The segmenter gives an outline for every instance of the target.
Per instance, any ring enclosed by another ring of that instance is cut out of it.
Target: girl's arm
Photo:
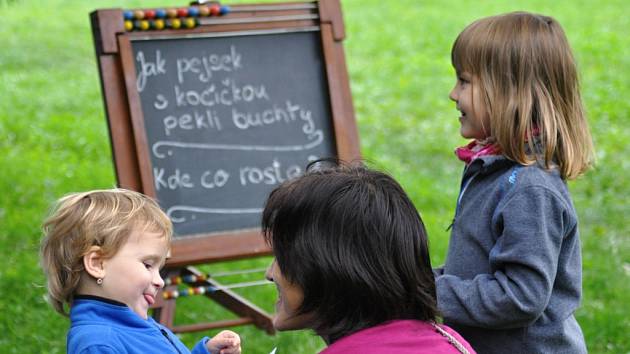
[[[489,261],[493,274],[479,274],[472,279],[462,279],[456,276],[446,274],[436,277],[437,293],[439,308],[444,318],[451,322],[469,326],[491,328],[510,328],[527,326],[535,321],[548,306],[554,285],[560,295],[575,288],[575,282],[581,282],[581,263],[576,219],[573,210],[557,192],[540,186],[531,186],[517,191],[506,200],[495,213],[493,224],[503,230],[489,254]],[[560,254],[572,256],[568,260],[562,259],[560,263],[565,267],[572,268],[574,279],[556,279],[557,270]],[[566,294],[567,297],[574,298],[576,294]]]

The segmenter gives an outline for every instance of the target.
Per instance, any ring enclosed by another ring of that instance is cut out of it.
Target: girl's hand
[[[224,330],[219,333],[211,339],[206,343],[206,347],[211,354],[241,354],[240,338],[238,334],[234,332],[228,330]]]

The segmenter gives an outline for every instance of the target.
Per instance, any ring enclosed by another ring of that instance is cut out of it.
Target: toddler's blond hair
[[[128,239],[131,233],[148,231],[162,234],[170,242],[172,231],[172,223],[154,200],[140,193],[123,189],[111,189],[69,194],[58,200],[51,214],[43,224],[44,237],[40,249],[40,262],[47,278],[48,300],[57,312],[65,316],[69,315],[64,305],[71,304],[84,270],[83,259],[92,246],[100,246],[103,257],[109,258],[115,255]]]

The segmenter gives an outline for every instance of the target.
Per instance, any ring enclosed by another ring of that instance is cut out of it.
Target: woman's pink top
[[[423,353],[432,354],[456,354],[461,352],[444,336],[440,333],[429,323],[416,320],[395,320],[373,327],[362,330],[337,340],[319,354],[346,354],[350,353],[373,354],[393,353],[400,354],[419,354]],[[438,325],[450,334],[472,354],[476,351],[454,330],[444,325]]]

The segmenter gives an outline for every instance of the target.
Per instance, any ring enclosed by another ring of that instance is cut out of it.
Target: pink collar
[[[477,140],[473,140],[468,144],[462,147],[455,148],[455,153],[459,159],[467,164],[469,164],[476,159],[482,156],[496,155],[500,154],[500,148],[495,144],[482,142]]]

